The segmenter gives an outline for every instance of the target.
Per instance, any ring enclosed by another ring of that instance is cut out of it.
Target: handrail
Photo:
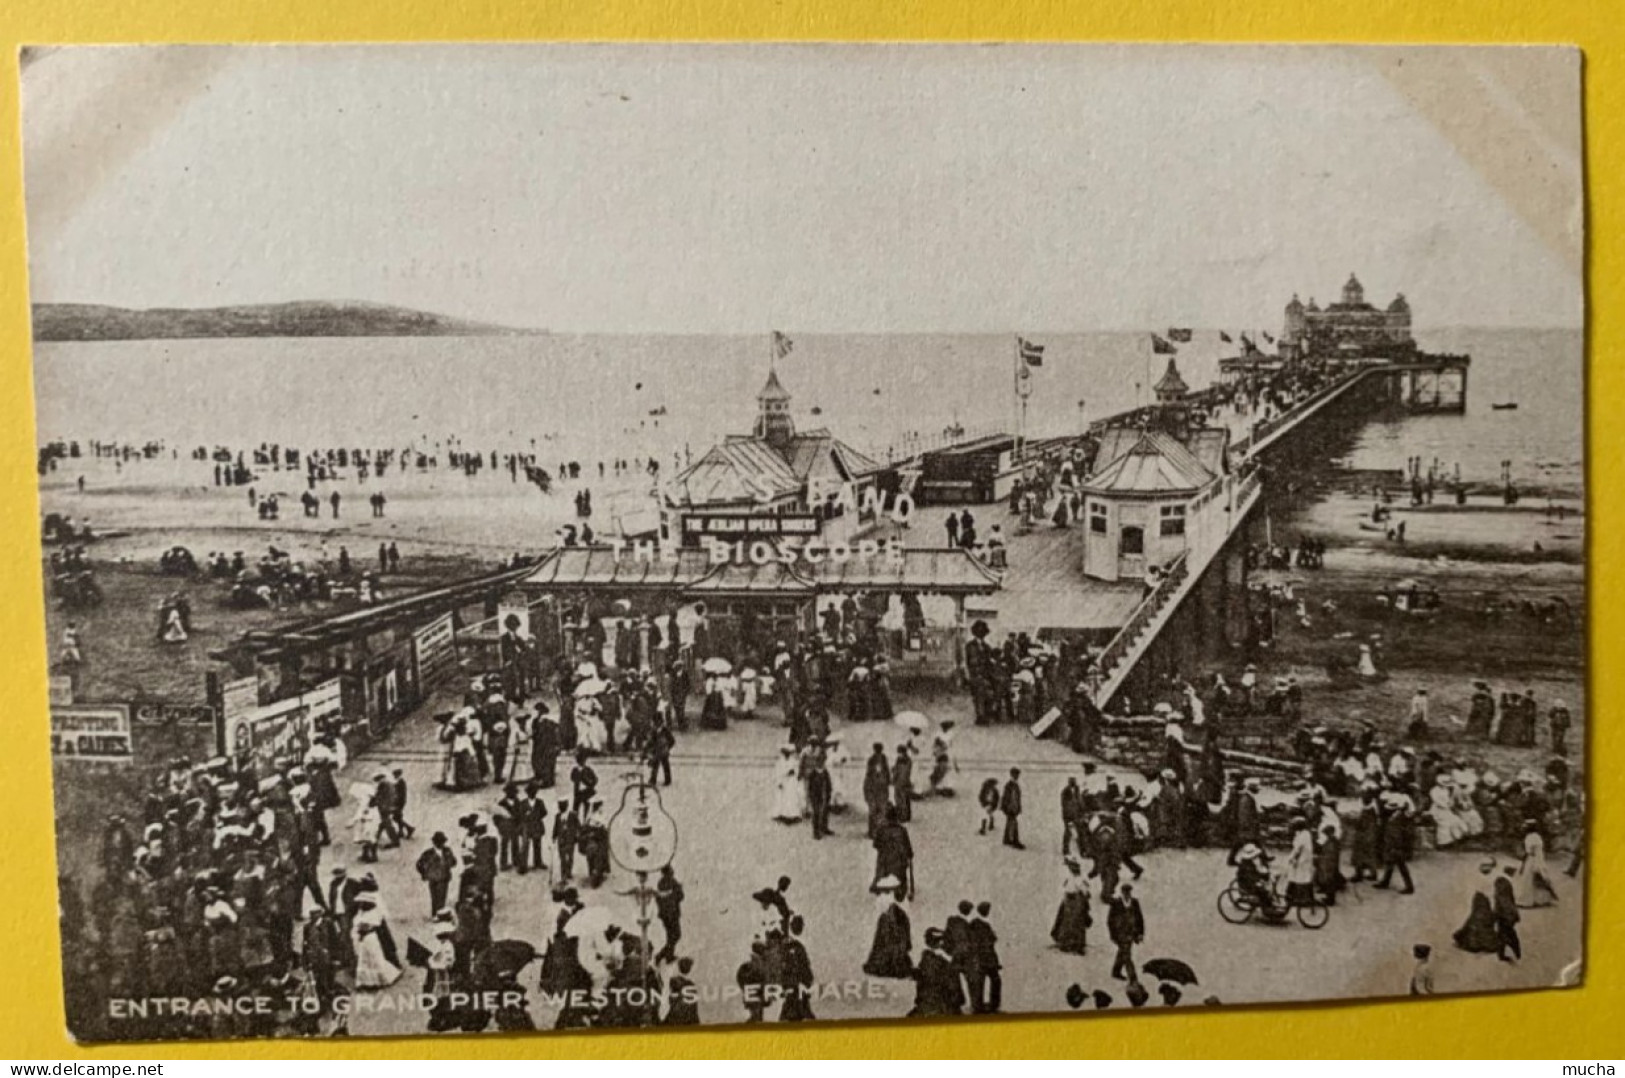
[[[1108,644],[1096,664],[1103,682],[1109,681],[1118,664],[1136,641],[1140,631],[1152,620],[1184,582],[1188,569],[1188,554],[1182,553],[1169,567],[1167,574],[1140,602],[1127,621]]]

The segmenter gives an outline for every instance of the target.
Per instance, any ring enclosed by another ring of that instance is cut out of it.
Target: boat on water
[[[1516,410],[1519,406],[1517,402],[1503,402],[1499,403],[1492,403],[1491,408],[1498,411],[1511,410]]]

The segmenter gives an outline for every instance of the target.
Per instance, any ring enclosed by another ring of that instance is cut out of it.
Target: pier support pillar
[[[1222,630],[1225,641],[1231,647],[1242,647],[1247,640],[1250,622],[1248,579],[1245,551],[1247,528],[1239,528],[1220,556],[1218,568],[1222,577]]]

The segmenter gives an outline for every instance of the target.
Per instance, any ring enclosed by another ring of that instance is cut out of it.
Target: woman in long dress
[[[1067,871],[1062,882],[1062,898],[1051,931],[1051,939],[1059,950],[1072,954],[1086,954],[1086,931],[1092,924],[1088,883],[1082,874],[1080,862],[1070,857],[1065,862]]]
[[[388,987],[400,978],[402,970],[386,959],[379,933],[380,927],[375,921],[358,916],[352,930],[352,937],[356,956],[355,985],[357,989],[372,989]]]
[[[479,770],[468,718],[459,717],[453,719],[442,732],[441,737],[448,745],[450,755],[449,762],[449,785],[456,790],[465,790],[477,787],[480,783]]]
[[[1477,775],[1468,768],[1460,768],[1451,773],[1453,784],[1453,806],[1456,813],[1462,820],[1466,837],[1472,838],[1482,835],[1485,829],[1484,818],[1477,808],[1475,793],[1478,781]]]
[[[1492,859],[1481,864],[1482,879],[1472,898],[1468,918],[1453,936],[1455,946],[1470,953],[1495,954],[1500,950],[1500,943],[1493,906],[1493,878],[1496,862]]]
[[[172,607],[167,614],[161,640],[165,643],[185,643],[188,639],[188,634],[183,620],[179,610]]]
[[[871,718],[877,721],[889,721],[895,713],[892,699],[889,661],[882,655],[876,655],[870,667],[870,704]]]
[[[805,816],[805,797],[800,775],[800,769],[794,745],[781,746],[779,758],[775,765],[775,788],[772,818],[783,823],[796,823]]]
[[[838,733],[824,738],[827,746],[826,767],[831,779],[831,812],[843,812],[851,805],[852,801],[850,769],[846,766],[851,762],[851,756],[844,744],[844,740]]]
[[[1523,846],[1524,854],[1513,881],[1515,902],[1521,908],[1545,907],[1556,904],[1557,899],[1546,862],[1545,842],[1535,822],[1526,823]]]
[[[952,723],[947,721],[932,742],[932,764],[928,780],[929,793],[952,796],[953,791],[949,781],[949,774],[956,769],[951,755],[952,733]]]
[[[707,676],[704,687],[704,698],[700,720],[701,729],[720,730],[727,728],[727,717],[725,701],[718,676]]]
[[[368,797],[360,804],[351,822],[353,840],[360,849],[359,861],[366,863],[372,863],[378,861],[378,847],[382,820],[376,797]]]
[[[1467,827],[1454,808],[1455,801],[1452,780],[1447,776],[1440,776],[1429,793],[1431,806],[1430,814],[1435,824],[1436,833],[1435,846],[1444,848],[1455,844],[1468,835]]]
[[[748,667],[741,671],[738,681],[738,716],[743,719],[753,719],[758,706],[760,688],[756,671]]]
[[[577,700],[576,716],[578,731],[578,745],[594,753],[604,753],[607,741],[607,731],[602,714],[602,705],[597,697],[589,696]]]
[[[880,909],[869,953],[862,970],[871,977],[894,979],[909,979],[913,974],[911,926],[909,917],[899,898],[903,884],[895,877],[886,877],[876,883],[884,888],[880,901]]]

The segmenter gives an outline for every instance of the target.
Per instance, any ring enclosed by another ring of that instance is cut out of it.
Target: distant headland
[[[538,332],[464,320],[430,312],[360,301],[300,301],[283,303],[194,308],[163,308],[135,309],[93,304],[53,303],[35,304],[32,309],[34,340],[51,342],[197,338],[293,337],[479,336],[518,335]]]

